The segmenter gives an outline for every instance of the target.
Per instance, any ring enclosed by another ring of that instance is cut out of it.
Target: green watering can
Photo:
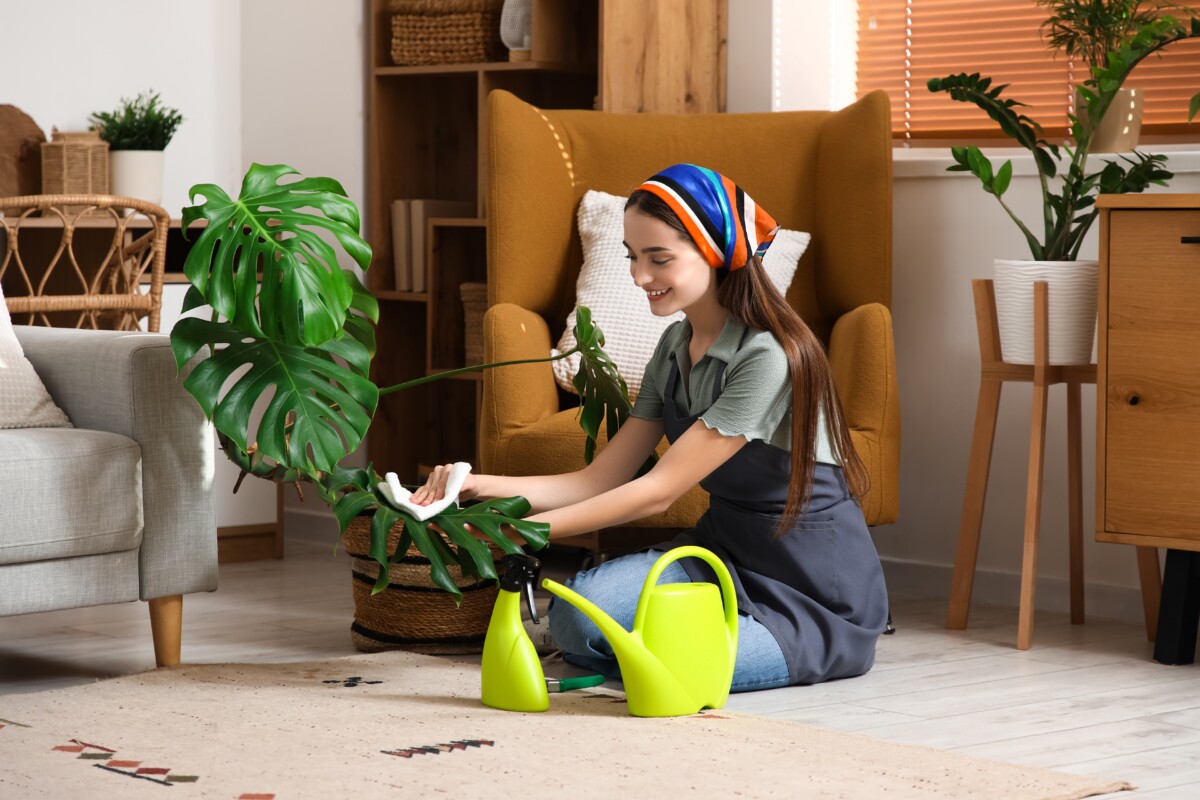
[[[598,626],[613,648],[621,670],[630,714],[643,717],[689,716],[705,708],[721,708],[726,702],[733,675],[738,640],[738,616],[735,590],[727,568],[710,550],[695,546],[674,548],[661,556],[648,572],[635,614],[633,630],[628,631],[581,595],[547,578],[542,584],[545,589],[575,606]],[[715,571],[721,586],[700,582],[656,584],[666,565],[686,556],[704,559]]]

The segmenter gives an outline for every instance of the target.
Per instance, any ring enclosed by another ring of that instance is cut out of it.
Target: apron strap
[[[665,398],[669,398],[673,400],[676,385],[679,373],[678,365],[674,353],[668,355],[671,365],[664,393]]]
[[[723,387],[722,386],[724,372],[727,365],[725,361],[718,361],[712,392],[712,403],[716,402],[720,395]]]

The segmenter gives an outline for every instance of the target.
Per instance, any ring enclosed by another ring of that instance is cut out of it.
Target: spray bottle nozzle
[[[500,588],[506,591],[523,593],[532,621],[536,624],[539,620],[533,595],[534,586],[539,577],[541,564],[538,559],[529,554],[507,554],[504,564],[504,573],[500,580]]]

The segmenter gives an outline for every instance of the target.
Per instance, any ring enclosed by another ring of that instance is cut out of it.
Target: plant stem
[[[564,353],[551,357],[508,361],[465,367],[425,376],[379,390],[380,396],[427,383],[461,374],[479,371],[495,367],[555,361],[563,359],[580,352],[580,346],[576,347]]]
[[[1026,237],[1027,241],[1036,260],[1040,258],[1038,251],[1040,247],[1036,239],[1029,230],[1002,199],[999,195],[994,195],[999,203],[1005,211],[1020,229]]]

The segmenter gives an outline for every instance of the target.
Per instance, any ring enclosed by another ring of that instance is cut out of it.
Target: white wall
[[[979,358],[970,280],[990,277],[993,258],[1028,258],[1022,235],[991,196],[984,193],[973,177],[943,171],[951,163],[947,149],[896,150],[894,192],[893,312],[902,423],[900,521],[877,529],[875,538],[893,590],[945,597],[949,593],[979,381]],[[772,99],[773,110],[840,108],[852,99],[845,96],[845,66],[833,55],[853,37],[853,0],[797,0],[772,4],[771,18],[746,27],[730,26],[728,64],[762,70],[761,62],[746,55],[760,49],[762,24],[768,24],[787,46],[777,50],[771,72],[736,76],[744,84],[773,82],[782,89]],[[1003,390],[976,580],[975,602],[1017,605],[1032,392],[1029,384],[1007,384]],[[1133,548],[1094,542],[1095,389],[1083,387],[1083,408],[1085,571],[1089,614],[1135,621],[1142,619]],[[1038,607],[1067,609],[1065,390],[1061,386],[1051,389],[1039,561]],[[1039,190],[1031,159],[1013,149],[1016,176],[1005,199],[1026,223],[1040,216]],[[1193,146],[1172,154],[1168,168],[1178,173],[1169,191],[1200,192],[1200,152]],[[1098,231],[1091,231],[1080,257],[1095,258]],[[760,104],[735,110],[768,110]]]
[[[192,184],[212,181],[235,197],[251,161],[290,164],[306,175],[335,177],[362,208],[364,176],[364,3],[341,0],[209,0],[189,4],[146,0],[41,0],[36,3],[6,3],[0,21],[0,72],[9,77],[0,100],[23,109],[49,134],[52,125],[64,130],[84,130],[91,112],[115,107],[119,99],[149,88],[159,91],[165,103],[180,109],[186,119],[166,151],[163,206],[178,218]],[[221,459],[216,482],[218,525],[265,523],[275,518],[275,491],[268,483],[249,479],[236,497],[229,493],[237,471]],[[176,285],[165,290],[163,331],[178,317],[184,288]],[[334,523],[321,503],[312,497],[298,512],[301,527],[315,513],[325,533]],[[290,513],[296,504],[294,491],[284,492]]]
[[[62,130],[87,130],[89,113],[114,109],[122,97],[132,97],[149,88],[159,92],[165,105],[179,108],[185,120],[165,152],[163,206],[176,218],[187,201],[187,188],[200,181],[237,185],[241,131],[240,24],[237,0],[211,0],[199,3],[169,3],[158,0],[110,0],[100,3],[83,0],[41,0],[35,3],[6,3],[0,18],[0,71],[5,77],[0,101],[18,106],[40,125],[49,139],[52,125]]]
[[[308,176],[325,176],[337,179],[361,210],[364,206],[365,96],[365,23],[363,3],[340,0],[255,0],[241,3],[242,50],[241,103],[243,169],[253,163],[288,164]]]
[[[365,95],[366,31],[363,3],[340,0],[255,0],[241,4],[242,51],[241,66],[242,169],[253,163],[288,164],[307,176],[323,176],[337,179],[360,210],[364,210]],[[307,535],[332,543],[337,529],[333,516],[310,489],[303,504],[291,487],[284,487],[285,526],[288,536]]]

